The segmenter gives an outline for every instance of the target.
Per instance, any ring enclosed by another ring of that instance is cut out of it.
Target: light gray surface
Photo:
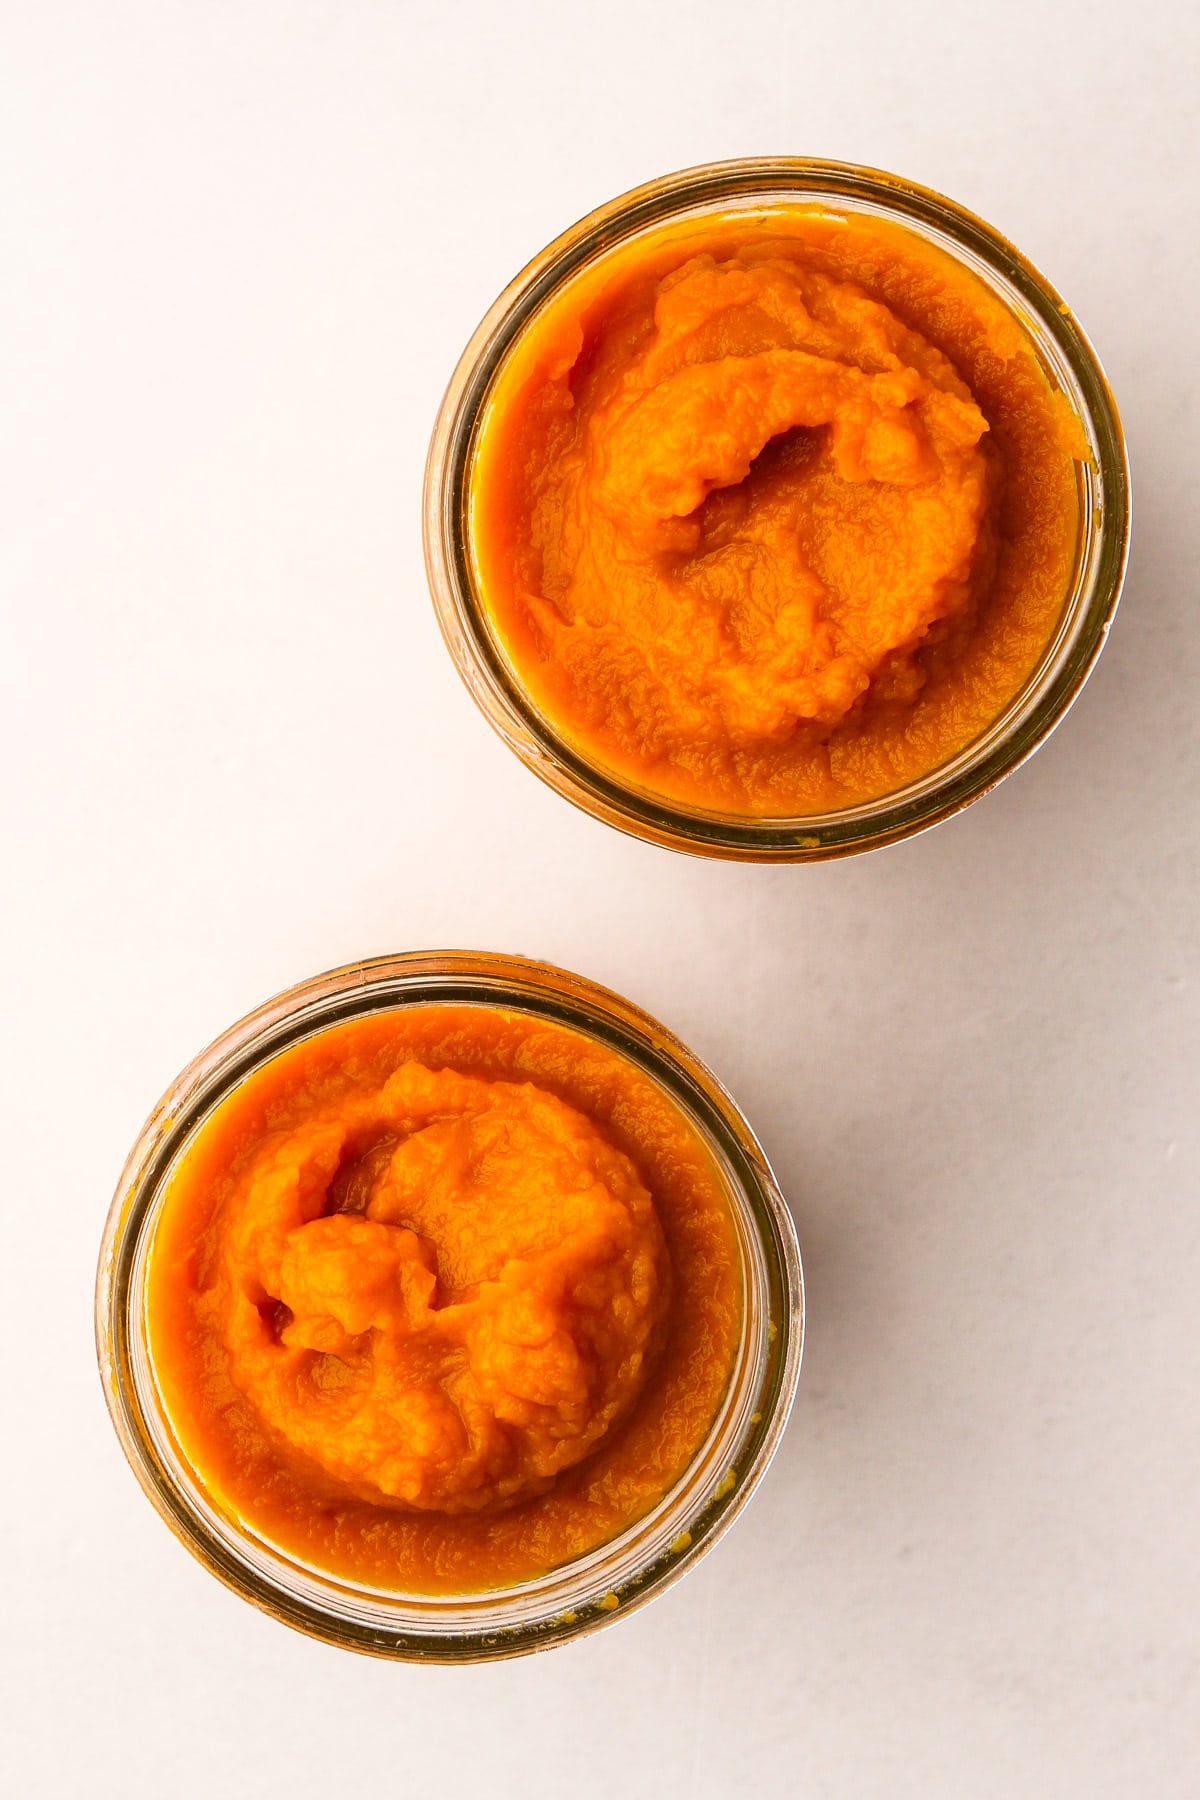
[[[316,1797],[337,1794],[580,1796],[1192,1796],[1197,1790],[1200,1642],[1198,1579],[1197,710],[1197,22],[1191,4],[667,4],[112,3],[3,5],[3,470],[5,852],[3,1334],[5,1787],[16,1796]],[[732,1536],[663,1603],[594,1641],[526,1663],[449,1673],[372,1664],[303,1641],[226,1594],[170,1540],[128,1475],[104,1414],[89,1338],[92,1265],[112,1182],[144,1113],[181,1064],[236,1015],[295,978],[368,952],[448,943],[536,952],[615,985],[678,1029],[729,1083],[760,1132],[797,1214],[809,1278],[810,1336],[798,1407],[777,1464]],[[637,180],[708,157],[776,150],[831,155],[893,168],[949,192],[1008,232],[1064,291],[1101,350],[1125,415],[1138,489],[1132,574],[1111,644],[1075,713],[1029,767],[960,820],[906,846],[845,864],[782,871],[702,864],[628,842],[570,810],[510,759],[474,712],[441,647],[424,587],[417,515],[422,456],[442,384],[480,312],[519,265],[567,221]]]

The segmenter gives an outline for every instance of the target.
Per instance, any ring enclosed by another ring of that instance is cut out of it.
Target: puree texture
[[[567,1029],[486,1008],[415,1007],[333,1028],[253,1073],[205,1124],[170,1180],[147,1271],[150,1342],[165,1401],[186,1452],[218,1501],[265,1535],[325,1567],[419,1591],[488,1586],[540,1572],[600,1542],[648,1508],[683,1470],[705,1432],[728,1380],[740,1320],[739,1267],[730,1217],[716,1168],[682,1115],[649,1080],[614,1053]]]
[[[754,813],[816,811],[876,796],[947,759],[992,719],[1029,673],[1069,590],[1078,526],[1074,456],[1083,449],[1077,424],[1049,385],[1025,332],[974,276],[902,228],[799,211],[753,227],[716,223],[706,237],[674,229],[609,255],[535,314],[499,372],[484,414],[472,470],[471,543],[482,596],[520,678],[562,733],[627,779],[704,805]]]

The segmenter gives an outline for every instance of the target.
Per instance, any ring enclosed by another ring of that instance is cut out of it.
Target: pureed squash
[[[622,781],[677,803],[748,817],[819,815],[882,797],[943,764],[988,726],[1029,677],[1055,628],[1071,585],[1079,537],[1076,461],[1088,455],[1082,429],[1015,315],[965,266],[912,231],[879,217],[800,204],[761,215],[673,220],[600,256],[533,311],[498,369],[482,413],[469,467],[469,548],[481,601],[532,703],[568,744]]]
[[[336,1575],[396,1590],[434,1594],[494,1588],[542,1574],[604,1543],[648,1511],[676,1481],[704,1440],[726,1389],[742,1323],[740,1257],[722,1182],[709,1152],[677,1106],[624,1056],[578,1031],[495,1006],[431,1004],[378,1013],[324,1029],[250,1073],[203,1124],[170,1176],[147,1264],[147,1331],[158,1384],[182,1448],[216,1504],[286,1551]]]

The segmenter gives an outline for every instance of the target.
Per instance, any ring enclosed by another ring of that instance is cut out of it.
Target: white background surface
[[[1197,841],[1198,731],[1197,14],[1191,5],[727,0],[450,4],[7,0],[3,7],[3,360],[4,1186],[2,1239],[5,1760],[13,1796],[582,1796],[1194,1796],[1200,1782]],[[799,1401],[780,1458],[739,1527],[676,1593],[601,1638],[527,1662],[451,1672],[375,1664],[304,1641],[228,1595],[178,1547],[141,1497],[110,1432],[92,1359],[90,1282],[107,1201],[129,1141],[169,1078],[230,1020],[293,979],[370,952],[445,944],[516,949],[564,962],[624,991],[678,1029],[730,1084],[764,1139],[798,1218],[810,1289],[809,1341]],[[476,319],[514,271],[566,222],[638,180],[709,157],[779,151],[830,155],[893,168],[952,194],[1011,234],[1067,295],[1104,356],[1130,435],[1139,514],[1124,608],[1089,691],[1036,761],[959,820],[904,846],[843,864],[776,870],[700,863],[627,841],[567,807],[510,758],[474,711],[439,642],[422,574],[418,500],[424,448],[443,384]]]

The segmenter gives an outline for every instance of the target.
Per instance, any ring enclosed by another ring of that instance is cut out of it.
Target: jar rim
[[[916,834],[964,809],[1024,762],[1062,721],[1095,665],[1116,612],[1128,559],[1132,498],[1127,449],[1115,400],[1097,353],[1066,302],[1034,265],[1003,234],[958,203],[913,181],[863,165],[803,156],[737,159],[698,165],[641,185],[601,205],[555,238],[504,289],[473,333],[448,384],[433,431],[424,474],[423,529],[427,577],[443,638],[469,692],[498,735],[541,780],[593,816],[633,836],[688,853],[745,861],[817,861],[878,848]],[[762,818],[689,806],[623,779],[565,737],[532,699],[501,646],[473,574],[467,519],[477,426],[501,366],[537,311],[580,272],[625,242],[669,220],[716,211],[749,210],[756,205],[819,205],[880,215],[923,236],[983,280],[1018,319],[1079,422],[1093,460],[1078,471],[1081,535],[1074,586],[1037,664],[996,718],[956,754],[894,792],[832,812]]]
[[[622,997],[578,975],[521,957],[444,950],[379,957],[327,972],[289,988],[230,1027],[188,1064],[147,1120],[121,1173],[104,1232],[96,1281],[96,1343],[106,1400],[120,1444],[141,1486],[178,1539],[226,1585],[278,1619],[324,1641],[385,1657],[425,1661],[478,1661],[524,1654],[596,1631],[637,1609],[678,1581],[723,1534],[762,1478],[781,1438],[797,1387],[804,1336],[803,1278],[795,1226],[761,1147],[739,1108],[712,1072],[671,1032]],[[279,1548],[214,1503],[179,1442],[157,1386],[147,1345],[144,1297],[146,1263],[169,1174],[215,1108],[247,1075],[294,1044],[365,1013],[432,1004],[501,1006],[564,1025],[616,1050],[665,1091],[712,1152],[725,1187],[743,1264],[743,1322],[733,1375],[708,1436],[669,1493],[622,1533],[545,1575],[488,1592],[442,1596],[396,1593],[332,1575]]]

